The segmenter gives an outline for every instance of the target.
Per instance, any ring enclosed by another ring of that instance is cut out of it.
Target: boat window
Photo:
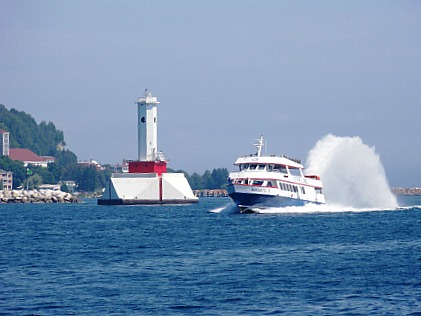
[[[251,164],[250,166],[250,170],[255,170],[257,167],[257,165],[255,164]]]
[[[290,174],[296,176],[301,176],[301,173],[299,168],[289,167]]]
[[[305,188],[303,187],[301,187],[301,191],[304,195],[305,193]]]
[[[322,188],[315,188],[316,194],[322,194]]]
[[[265,165],[261,164],[258,165],[258,170],[265,170]]]
[[[274,165],[267,165],[267,171],[271,172],[272,170],[273,172],[274,166]]]
[[[286,175],[287,171],[286,166],[282,165],[279,166],[279,170],[281,173],[285,173]]]
[[[258,186],[262,186],[264,181],[258,180],[253,180],[253,183],[251,184]]]
[[[288,188],[290,192],[293,192],[292,185],[290,184],[288,184]]]
[[[273,186],[271,181],[267,181],[266,186],[270,187]]]
[[[298,193],[298,187],[297,186],[293,186],[293,189],[295,193]]]

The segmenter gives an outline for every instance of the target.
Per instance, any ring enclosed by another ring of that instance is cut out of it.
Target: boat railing
[[[279,156],[272,154],[273,155],[269,155],[269,157],[279,157],[288,159],[299,164],[302,164],[302,161],[299,159],[290,157],[283,154],[279,155]],[[260,156],[257,153],[255,154],[244,155],[240,157],[242,158],[253,157],[258,157]]]
[[[290,160],[299,164],[303,163],[302,162],[300,159],[289,157],[285,155],[283,155],[279,156]]]

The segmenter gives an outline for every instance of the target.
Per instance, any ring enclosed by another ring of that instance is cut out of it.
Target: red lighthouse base
[[[163,174],[161,173],[166,173],[167,169],[166,167],[167,163],[164,161],[132,161],[128,162],[129,172],[130,173],[156,173],[159,175]]]

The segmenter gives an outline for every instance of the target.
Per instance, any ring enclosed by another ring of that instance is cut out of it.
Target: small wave
[[[182,310],[199,309],[205,308],[205,306],[197,305],[176,305],[172,306],[169,306],[170,309]]]
[[[229,203],[225,205],[226,206],[216,208],[208,211],[210,213],[222,213],[220,212],[229,213],[238,213],[238,209],[236,205],[232,203]]]
[[[415,205],[411,206],[404,206],[396,208],[399,210],[410,210],[412,209],[417,210],[421,210],[421,205]]]

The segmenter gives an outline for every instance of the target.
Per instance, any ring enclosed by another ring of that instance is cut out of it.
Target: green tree
[[[221,189],[226,187],[227,185],[227,179],[229,175],[229,173],[227,169],[225,168],[215,168],[217,169],[213,169],[212,174],[214,189]]]
[[[86,191],[91,192],[95,191],[97,187],[99,184],[97,172],[95,166],[80,166],[79,169],[76,181],[78,191]]]
[[[0,169],[13,172],[13,189],[15,189],[21,186],[23,181],[26,179],[26,170],[22,162],[18,161],[14,161],[12,160],[7,156],[1,156],[0,159]]]
[[[39,187],[42,183],[42,178],[40,175],[36,174],[34,174],[23,181],[23,183],[22,183],[24,188],[33,189],[38,189]]]
[[[64,183],[60,186],[60,191],[68,193],[66,192],[69,192],[68,186]]]
[[[199,190],[204,188],[203,183],[202,177],[197,173],[195,171],[190,177],[190,185],[193,190]]]
[[[214,181],[211,172],[208,170],[206,170],[202,176],[203,188],[204,189],[214,189],[215,187]]]

